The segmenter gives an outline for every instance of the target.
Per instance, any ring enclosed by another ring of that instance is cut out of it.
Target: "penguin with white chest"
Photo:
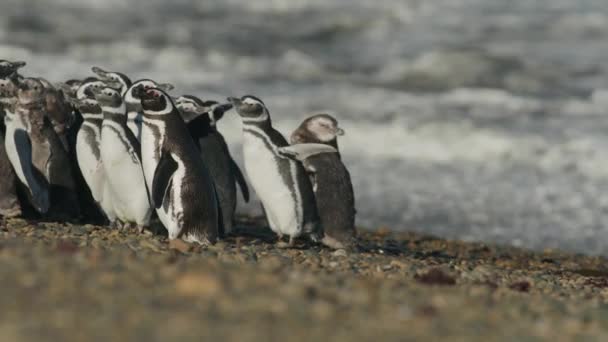
[[[22,215],[22,208],[17,193],[17,177],[6,152],[5,143],[5,139],[6,127],[4,123],[6,112],[14,113],[17,100],[17,84],[12,75],[5,77],[0,77],[0,215],[4,217],[16,217]]]
[[[173,85],[166,83],[161,84],[149,79],[140,79],[142,80],[135,81],[127,90],[123,97],[126,104],[128,115],[128,119],[127,124],[129,128],[133,133],[137,140],[141,142],[141,137],[143,118],[143,112],[140,95],[140,89],[159,89],[166,92],[170,91],[174,88]]]
[[[200,154],[213,179],[220,204],[224,229],[226,235],[232,231],[234,217],[237,201],[236,184],[238,183],[245,201],[249,202],[249,191],[243,174],[231,155],[223,135],[217,129],[217,121],[223,117],[224,113],[232,108],[232,104],[220,104],[214,101],[203,101],[194,96],[185,95],[175,99],[175,104],[187,124],[191,135],[202,150]]]
[[[320,232],[320,224],[311,183],[301,163],[279,154],[279,148],[289,145],[282,134],[273,128],[268,110],[263,102],[254,96],[245,96],[241,98],[229,98],[237,112],[241,116],[243,124],[243,150],[245,167],[250,183],[261,201],[265,211],[271,229],[279,235],[279,242],[284,234],[290,237],[289,246],[293,245],[294,239],[304,234],[310,234],[314,239]]]
[[[171,240],[180,238],[188,242],[194,242],[202,244],[215,243],[222,230],[220,211],[214,184],[208,169],[200,156],[200,152],[191,136],[185,123],[170,97],[161,89],[150,89],[146,90],[141,87],[137,95],[141,98],[144,115],[142,134],[142,160],[148,188],[159,218],[167,230]]]
[[[16,84],[21,76],[17,74],[18,70],[27,64],[22,61],[16,61],[0,60],[0,215],[4,217],[16,217],[22,215],[22,208],[17,193],[17,177],[6,152],[5,145],[5,139],[6,127],[4,123],[6,111],[10,111],[14,113],[14,108],[16,103],[17,89]]]
[[[355,206],[354,193],[350,175],[342,161],[339,153],[328,153],[312,154],[300,153],[296,147],[305,144],[325,144],[338,150],[337,137],[343,135],[344,131],[339,127],[336,119],[328,114],[323,113],[312,116],[303,121],[301,125],[292,133],[290,140],[293,145],[281,149],[282,153],[301,161],[311,178],[319,213],[324,230],[323,243],[332,248],[345,248],[352,247],[355,242],[356,235],[355,222]]]
[[[76,106],[83,117],[83,121],[78,132],[76,143],[76,156],[79,168],[93,198],[111,224],[115,224],[116,220],[116,216],[111,195],[111,188],[106,175],[101,156],[101,133],[103,118],[102,110],[97,100],[88,98],[80,100],[74,100]]]
[[[76,181],[78,185],[78,194],[81,204],[82,213],[87,222],[102,224],[108,220],[112,223],[116,222],[110,195],[103,196],[103,191],[109,191],[104,171],[101,162],[100,150],[101,132],[101,124],[103,120],[103,115],[93,93],[93,89],[101,89],[107,86],[113,87],[119,84],[115,83],[108,84],[92,77],[79,81],[71,81],[58,85],[72,106],[72,121],[68,135],[68,141],[71,147],[70,156],[74,165]]]
[[[127,126],[126,106],[119,92],[111,87],[95,90],[95,97],[101,107],[103,114],[100,151],[103,166],[110,189],[111,197],[116,218],[124,223],[123,227],[135,224],[140,232],[143,232],[144,228],[149,225],[152,212],[142,168],[140,148],[139,143]]]

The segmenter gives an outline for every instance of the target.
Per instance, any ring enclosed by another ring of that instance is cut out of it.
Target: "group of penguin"
[[[173,85],[144,78],[133,82],[125,74],[92,67],[93,77],[53,84],[42,78],[24,77],[19,72],[26,62],[0,60],[0,147],[0,215],[7,217],[29,216],[41,219],[64,220],[101,220],[114,228],[146,230],[157,217],[166,229],[170,240],[179,239],[192,243],[212,244],[233,231],[238,185],[245,201],[249,201],[248,185],[216,124],[232,108],[242,119],[244,165],[248,180],[260,200],[269,226],[277,235],[280,246],[293,246],[295,238],[304,237],[332,248],[349,248],[356,242],[354,193],[350,177],[338,150],[337,138],[344,134],[335,118],[327,114],[316,114],[306,119],[291,135],[290,142],[273,127],[268,109],[262,100],[254,96],[228,97],[226,103],[202,100],[192,95],[170,96]]]

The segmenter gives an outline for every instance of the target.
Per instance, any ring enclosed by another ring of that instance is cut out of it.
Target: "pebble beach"
[[[362,229],[356,249],[334,251],[301,241],[292,249],[276,248],[274,237],[259,220],[241,220],[236,235],[209,247],[170,243],[163,236],[110,229],[100,226],[29,222],[19,219],[4,221],[0,227],[0,276],[3,294],[0,298],[0,335],[4,341],[135,341],[266,340],[403,341],[434,340],[468,341],[605,340],[608,336],[608,274],[605,258],[568,254],[552,250],[537,252],[517,248],[446,240],[414,233],[396,233],[382,228],[370,233]]]

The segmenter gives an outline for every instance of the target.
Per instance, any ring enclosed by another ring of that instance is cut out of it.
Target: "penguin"
[[[18,70],[26,65],[26,62],[22,61],[12,61],[4,60],[0,59],[0,79],[4,79],[9,77],[15,74]]]
[[[128,126],[138,140],[141,141],[141,134],[143,118],[143,112],[140,97],[139,99],[140,88],[147,89],[151,89],[156,88],[168,92],[175,88],[172,85],[168,83],[161,84],[149,79],[140,79],[142,80],[135,81],[127,91],[123,97],[127,107],[128,117]]]
[[[159,218],[167,230],[170,240],[178,239],[201,244],[214,244],[223,231],[220,209],[213,181],[207,167],[200,156],[201,152],[192,138],[185,123],[170,97],[161,89],[145,89],[141,86],[137,88],[143,111],[142,144],[142,160],[148,188]]]
[[[223,117],[224,113],[232,108],[232,104],[220,104],[214,101],[203,102],[197,96],[185,95],[176,99],[175,104],[188,126],[189,131],[201,150],[200,154],[211,175],[215,185],[221,209],[224,232],[228,235],[232,230],[237,201],[236,183],[238,183],[245,201],[249,202],[249,191],[244,177],[238,166],[230,154],[228,147],[223,136],[217,129],[216,122]]]
[[[343,135],[344,131],[339,127],[336,119],[328,114],[323,113],[314,115],[306,119],[291,135],[290,141],[293,145],[281,149],[282,154],[301,160],[312,181],[318,210],[324,230],[324,236],[321,242],[331,248],[340,249],[352,247],[356,240],[355,217],[356,213],[355,206],[354,193],[350,175],[340,156],[338,149],[337,137]],[[307,154],[299,152],[295,147],[303,144],[324,144],[335,149],[336,153]]]
[[[79,111],[84,119],[77,136],[76,149],[76,157],[80,171],[86,184],[90,191],[92,197],[112,225],[116,225],[116,216],[112,200],[111,189],[102,163],[100,147],[103,116],[101,108],[96,100],[87,98],[82,100],[75,100]]]
[[[101,107],[103,114],[100,151],[103,166],[109,186],[113,205],[116,218],[124,223],[123,228],[135,224],[141,234],[145,227],[149,226],[152,211],[144,177],[141,160],[140,144],[127,127],[127,117],[126,106],[120,93],[112,88],[107,87],[94,90],[95,97]]]
[[[22,208],[17,193],[17,177],[6,152],[5,141],[6,126],[4,124],[5,110],[14,113],[16,103],[17,85],[9,76],[5,78],[0,78],[0,112],[1,116],[0,123],[0,216],[7,218],[17,217],[22,215]]]
[[[15,113],[7,113],[5,120],[7,129],[5,145],[7,154],[20,181],[27,187],[32,204],[39,213],[44,214],[53,219],[71,220],[79,216],[79,204],[72,172],[69,157],[45,112],[45,91],[42,82],[34,78],[25,78],[18,86],[18,100]]]
[[[103,81],[109,84],[113,83],[118,85],[118,87],[111,87],[118,89],[120,93],[123,97],[131,86],[132,82],[129,77],[122,73],[116,72],[106,71],[99,67],[95,66],[91,70]]]
[[[86,222],[97,224],[103,224],[113,220],[112,210],[105,204],[100,203],[100,198],[91,185],[90,180],[85,175],[86,171],[82,167],[83,150],[91,151],[88,146],[82,145],[86,141],[90,142],[97,141],[93,139],[89,140],[81,138],[79,143],[78,139],[79,135],[83,129],[84,118],[79,109],[79,105],[84,101],[90,100],[94,101],[93,89],[100,89],[106,86],[106,83],[101,81],[94,77],[89,77],[83,80],[69,80],[64,83],[56,84],[56,88],[60,89],[67,101],[71,106],[71,119],[67,135],[70,157],[78,190],[78,195],[81,206],[83,218]],[[100,120],[88,120],[89,124],[86,133],[96,132],[100,141],[101,119],[104,117],[99,113]],[[90,131],[99,124],[98,130]],[[111,197],[105,196],[107,201]]]
[[[301,163],[279,153],[279,148],[289,145],[282,134],[273,128],[269,112],[264,103],[259,99],[248,94],[239,99],[232,97],[227,99],[233,105],[243,122],[243,152],[246,172],[251,185],[262,202],[270,227],[278,236],[280,243],[284,234],[289,236],[289,246],[293,246],[294,239],[304,234],[308,235],[314,240],[322,233],[311,183]]]
[[[17,191],[17,178],[6,152],[5,145],[5,139],[6,127],[4,123],[5,117],[5,110],[12,110],[14,113],[14,106],[16,99],[16,87],[12,81],[16,82],[22,77],[16,72],[27,64],[22,61],[14,61],[0,60],[0,158],[0,215],[7,218],[22,216],[22,210]]]

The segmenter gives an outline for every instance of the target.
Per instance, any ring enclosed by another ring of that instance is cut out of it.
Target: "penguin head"
[[[42,82],[35,78],[25,78],[18,84],[18,99],[21,104],[31,104],[35,102],[42,101],[45,95],[45,88]]]
[[[144,113],[148,115],[159,116],[171,114],[175,108],[175,106],[170,96],[162,90],[158,88],[152,88],[146,90],[140,95],[141,99],[141,103]]]
[[[118,108],[123,105],[123,100],[121,95],[119,91],[113,88],[107,87],[102,88],[94,90],[95,98],[101,107]]]
[[[269,119],[268,111],[263,101],[256,97],[251,95],[246,95],[240,98],[231,97],[227,99],[234,107],[237,113],[241,116],[244,121],[265,121]]]
[[[147,90],[152,89],[159,89],[165,92],[168,92],[174,89],[173,85],[168,83],[164,83],[160,84],[152,80],[148,79],[142,79],[133,83],[125,95],[125,102],[131,104],[136,104],[141,102],[142,96]]]
[[[0,80],[0,104],[11,104],[16,98],[18,89],[18,85],[17,81],[13,78],[5,78]]]
[[[80,100],[77,100],[79,99],[74,100],[74,105],[79,109],[81,113],[86,114],[101,114],[102,111],[100,106],[97,100],[88,98]]]
[[[84,80],[76,92],[76,99],[83,99],[88,98],[95,99],[95,92],[107,86],[104,82],[95,78],[89,78]]]
[[[233,108],[231,103],[221,104],[216,101],[209,100],[207,101],[203,101],[197,97],[190,95],[183,95],[175,99],[175,104],[185,121],[189,122],[200,116],[205,116],[210,126],[215,126],[217,121],[218,121],[223,117],[224,113]]]
[[[6,78],[4,79],[0,79],[0,96],[2,97],[6,97],[10,96],[11,97],[16,96],[18,88],[18,81],[13,78]]]
[[[10,76],[15,73],[19,69],[25,66],[27,62],[21,61],[16,61],[0,60],[0,78],[5,78]]]
[[[71,79],[64,82],[59,82],[55,84],[55,87],[63,92],[64,96],[68,98],[75,98],[79,87],[82,85],[83,81],[75,79]]]
[[[344,130],[339,127],[336,119],[332,116],[325,113],[314,115],[305,120],[303,124],[305,130],[309,132],[316,139],[321,142],[328,143],[338,138],[336,137],[344,135]]]
[[[103,81],[109,86],[113,88],[120,89],[121,95],[123,95],[128,90],[132,83],[129,77],[122,73],[118,72],[106,71],[99,67],[95,66],[90,69]]]

